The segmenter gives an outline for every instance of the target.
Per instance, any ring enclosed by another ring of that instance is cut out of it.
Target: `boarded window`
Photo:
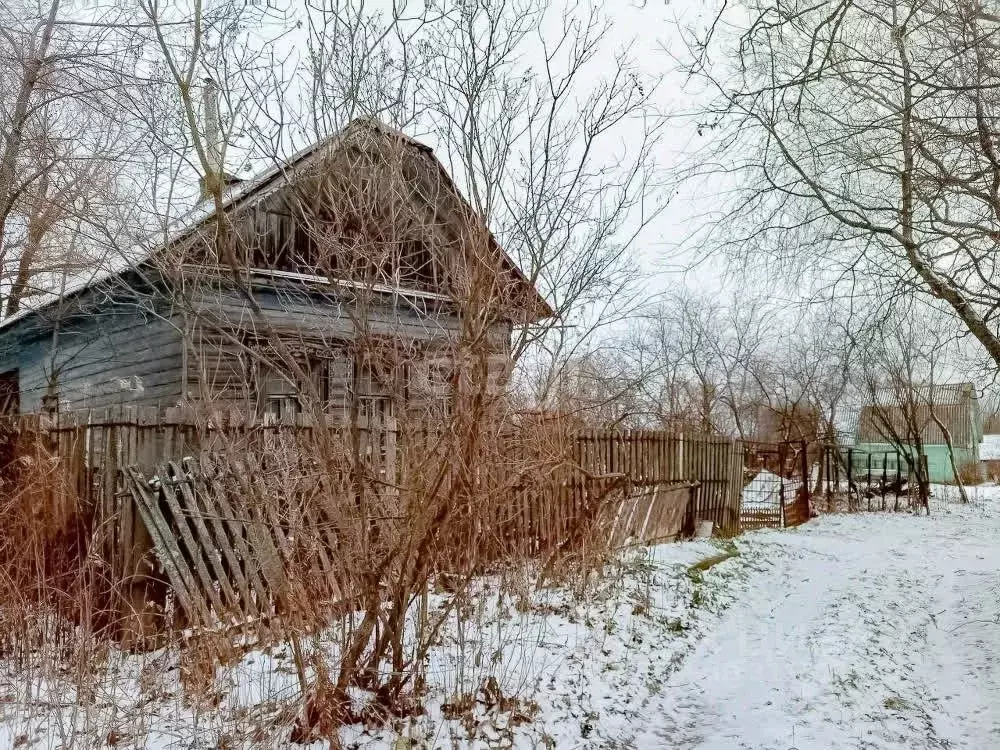
[[[264,376],[262,385],[263,397],[263,412],[266,418],[288,421],[292,419],[302,411],[301,388],[291,382],[290,379],[275,371],[269,371]]]
[[[450,414],[453,394],[455,371],[454,364],[449,357],[439,359],[424,359],[414,365],[409,392],[409,409],[416,414],[435,419],[445,418]]]
[[[380,421],[396,416],[395,405],[397,401],[405,401],[407,380],[406,373],[407,365],[389,362],[374,353],[364,352],[354,358],[350,396],[357,401],[359,415],[362,419]]]

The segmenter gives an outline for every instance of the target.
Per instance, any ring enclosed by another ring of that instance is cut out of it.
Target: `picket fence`
[[[102,559],[109,587],[118,592],[126,608],[140,609],[158,579],[151,552],[168,568],[170,555],[193,568],[176,572],[169,583],[185,586],[193,613],[204,608],[191,597],[194,580],[211,600],[215,589],[233,591],[252,582],[250,545],[232,570],[240,572],[233,581],[219,581],[213,561],[193,545],[237,537],[216,528],[216,521],[234,515],[206,505],[217,501],[194,492],[194,488],[219,485],[194,476],[171,482],[178,494],[169,498],[164,470],[181,478],[180,465],[194,465],[222,449],[236,455],[265,454],[277,444],[312,439],[316,426],[306,417],[263,423],[232,413],[196,418],[183,408],[160,411],[125,407],[100,411],[9,418],[0,423],[0,481],[13,487],[26,466],[45,467],[47,498],[31,501],[60,507],[55,516],[85,515],[86,554]],[[565,460],[544,481],[514,482],[500,476],[482,476],[483,487],[504,487],[509,499],[491,503],[469,530],[482,560],[501,564],[508,556],[547,556],[593,543],[596,537],[609,547],[665,541],[692,531],[697,521],[711,521],[720,534],[738,534],[743,473],[742,444],[724,437],[683,435],[651,430],[611,431],[583,430],[559,436]],[[415,461],[393,421],[322,427],[359,450],[375,483],[391,491],[402,462]],[[280,525],[256,518],[239,522],[263,528],[280,543]],[[140,487],[155,476],[162,488],[160,497]],[[525,451],[524,441],[511,441],[510,451]],[[261,569],[257,578],[264,582],[269,571]],[[158,514],[157,508],[176,511],[167,515]]]

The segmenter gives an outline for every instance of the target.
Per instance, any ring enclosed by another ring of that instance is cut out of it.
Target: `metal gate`
[[[806,441],[771,443],[744,442],[744,473],[740,519],[740,531],[763,528],[779,528],[795,526],[805,522],[810,515],[807,446]]]
[[[863,510],[899,510],[910,505],[910,493],[916,482],[910,462],[906,454],[899,450],[864,451],[849,447],[825,445],[822,451],[819,480],[817,484],[817,503],[829,511],[846,510],[851,512]],[[923,476],[927,476],[927,455],[921,456]]]

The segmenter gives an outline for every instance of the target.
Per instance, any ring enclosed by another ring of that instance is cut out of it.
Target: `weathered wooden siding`
[[[176,404],[182,396],[182,340],[180,330],[149,305],[136,301],[126,306],[108,302],[90,310],[79,304],[76,309],[46,316],[30,316],[0,331],[0,372],[18,370],[21,413],[41,411],[44,396],[55,379],[60,410],[103,408],[122,405],[167,407]]]
[[[190,401],[210,399],[244,407],[256,401],[262,366],[246,347],[267,347],[265,332],[257,330],[245,300],[234,290],[202,283],[184,299],[173,303],[132,293],[118,301],[96,291],[44,316],[29,316],[0,330],[0,373],[18,370],[21,413],[38,412],[56,372],[60,410],[94,409],[118,406],[151,406],[163,408]],[[267,317],[268,323],[294,351],[319,353],[331,362],[332,387],[345,393],[352,369],[344,348],[358,337],[360,319],[357,306],[334,292],[321,293],[298,285],[277,283],[274,287],[255,289],[255,298]],[[364,306],[363,325],[371,337],[422,347],[427,364],[446,371],[459,335],[460,319],[433,299],[382,296]],[[491,372],[504,373],[511,325],[498,323],[490,335]],[[415,382],[430,379],[416,368],[412,374]]]
[[[255,299],[266,315],[269,323],[277,332],[306,341],[318,342],[353,339],[357,334],[357,320],[363,317],[369,333],[373,335],[401,336],[408,339],[421,340],[457,335],[459,324],[457,316],[435,310],[433,301],[376,299],[361,312],[356,304],[344,300],[335,292],[312,292],[292,285],[281,287],[255,290]],[[190,300],[191,307],[204,325],[254,332],[254,322],[246,303],[235,290],[206,288]]]
[[[271,288],[257,288],[254,296],[273,332],[279,334],[289,350],[299,356],[325,358],[329,373],[330,402],[342,402],[352,376],[352,358],[347,352],[348,346],[359,338],[359,330],[373,340],[392,341],[403,350],[413,346],[414,363],[423,358],[422,366],[411,369],[411,386],[431,380],[428,369],[447,370],[460,334],[460,319],[437,300],[381,295],[359,306],[336,293],[306,289],[299,285],[279,284]],[[240,294],[232,290],[205,287],[188,301],[191,311],[185,324],[187,348],[186,395],[189,400],[209,400],[226,403],[256,398],[253,388],[262,381],[261,363],[248,353],[247,346],[268,347],[264,329],[260,331]],[[490,336],[491,372],[506,373],[511,325],[505,322],[494,326]]]

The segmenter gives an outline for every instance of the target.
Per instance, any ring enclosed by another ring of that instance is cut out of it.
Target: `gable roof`
[[[961,383],[927,384],[913,385],[907,390],[912,393],[914,400],[938,406],[966,404],[977,398],[975,387],[971,382],[960,382]],[[900,399],[899,389],[884,387],[876,390],[874,402],[881,405],[892,405],[897,403]]]
[[[307,174],[328,156],[358,134],[367,133],[396,140],[427,155],[438,172],[443,184],[476,220],[483,221],[474,211],[431,148],[402,133],[373,119],[362,118],[353,121],[337,134],[321,140],[299,151],[284,161],[263,170],[250,179],[237,182],[227,189],[223,197],[222,206],[226,211],[233,212],[248,208]],[[152,261],[158,252],[190,238],[216,215],[214,202],[203,201],[162,229],[151,233],[119,257],[112,259],[88,278],[77,278],[60,292],[35,305],[23,307],[17,313],[0,321],[0,331],[17,321],[37,314],[60,301],[68,299]],[[502,264],[524,288],[526,300],[525,322],[531,322],[553,316],[554,312],[532,283],[499,245],[491,231],[487,230],[491,249],[497,253]]]
[[[905,440],[914,427],[918,428],[921,441],[929,445],[946,445],[945,436],[934,420],[934,415],[945,425],[955,446],[970,446],[982,440],[982,426],[976,389],[971,382],[949,384],[921,385],[914,386],[904,401],[895,389],[883,388],[876,391],[873,399],[862,407],[858,418],[857,439],[859,443],[889,443],[894,434]]]

